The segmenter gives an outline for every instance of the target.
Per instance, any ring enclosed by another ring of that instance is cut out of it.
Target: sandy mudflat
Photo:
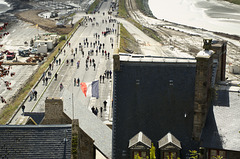
[[[73,28],[69,25],[66,26],[66,28],[57,28],[56,23],[55,21],[48,19],[43,18],[38,16],[39,13],[43,12],[43,10],[28,10],[16,14],[17,17],[22,20],[25,21],[32,23],[35,25],[38,24],[38,28],[39,27],[49,32],[52,32],[60,34],[65,34],[69,33],[72,29]]]

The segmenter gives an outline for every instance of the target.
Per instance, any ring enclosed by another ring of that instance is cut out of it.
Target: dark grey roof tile
[[[27,126],[29,125],[14,126],[10,125],[6,126],[5,125],[0,127],[0,156],[6,156],[10,158],[30,158],[28,159],[35,158],[43,159],[56,158],[71,158],[71,125],[49,125]]]

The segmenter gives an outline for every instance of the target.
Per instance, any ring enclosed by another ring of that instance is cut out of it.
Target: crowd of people
[[[99,26],[102,20],[102,24],[105,24],[107,27],[99,33],[95,32],[92,36],[88,36],[78,43],[78,47],[74,47],[74,45],[67,41],[66,46],[68,48],[63,49],[59,49],[59,55],[63,53],[64,58],[63,63],[61,57],[54,57],[53,61],[49,64],[48,69],[42,75],[42,82],[44,86],[48,85],[53,73],[56,82],[58,79],[58,73],[56,72],[54,73],[54,67],[62,65],[65,62],[68,67],[74,66],[78,69],[84,66],[85,61],[85,70],[87,71],[91,69],[94,71],[101,65],[100,59],[104,56],[104,62],[110,59],[111,52],[113,52],[114,42],[113,37],[107,35],[117,34],[117,28],[115,24],[117,21],[109,16],[108,15],[108,19],[103,19],[98,21],[94,18],[87,17],[85,24],[95,23],[97,25],[92,25],[92,27]],[[100,83],[104,83],[104,79],[112,79],[112,73],[111,69],[108,69],[100,75]],[[97,117],[100,109],[100,115],[102,118],[103,107],[98,106],[92,107],[92,111]],[[30,98],[29,101],[36,100],[37,98],[37,91],[33,90],[29,93]],[[73,85],[79,88],[80,84],[80,78],[75,76],[73,79]],[[61,92],[63,89],[63,82],[59,86]],[[103,42],[109,41],[108,46]],[[104,106],[104,111],[106,108],[106,100]],[[109,24],[111,23],[111,25],[106,25],[108,23]]]

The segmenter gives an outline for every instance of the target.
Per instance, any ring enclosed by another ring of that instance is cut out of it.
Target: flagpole
[[[74,118],[74,106],[73,93],[73,84],[72,87],[72,108],[73,120]]]
[[[73,113],[72,111],[73,115],[73,120],[74,118],[74,104],[73,95],[73,91],[72,93],[72,109]]]

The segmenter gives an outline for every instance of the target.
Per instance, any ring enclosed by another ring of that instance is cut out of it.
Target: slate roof
[[[17,126],[9,125],[0,125],[0,158],[28,159],[55,159],[53,158],[60,159],[58,158],[66,159],[71,158],[71,125],[21,125]]]
[[[144,134],[140,131],[139,133],[134,136],[134,137],[130,139],[129,144],[129,148],[130,148],[138,143],[141,143],[150,148],[151,148],[151,140]]]
[[[151,57],[147,58],[152,60],[146,60],[141,56],[141,60],[137,57],[134,58],[126,56],[120,56],[120,71],[114,72],[114,91],[113,124],[113,159],[120,159],[125,152],[129,158],[128,141],[136,134],[140,131],[144,132],[152,141],[157,148],[157,142],[169,132],[173,133],[182,144],[181,158],[184,158],[189,149],[198,149],[198,143],[192,140],[194,98],[196,65],[195,60],[170,58],[163,59],[162,57],[157,57],[158,61]]]
[[[29,116],[38,124],[40,124],[44,117],[45,116],[45,112],[24,112],[24,116]]]
[[[90,137],[94,140],[94,143],[93,143],[96,147],[104,156],[108,158],[112,158],[112,130],[106,125],[84,105],[79,102],[75,103],[75,111],[77,112],[74,117],[75,119],[79,119],[79,127]],[[63,99],[64,107],[64,112],[70,117],[72,117],[72,111],[71,107],[72,103],[72,97],[71,93],[66,90],[64,92],[64,101]]]
[[[204,129],[203,130],[201,138],[201,145],[202,147],[218,149],[222,149],[236,151],[240,151],[240,132],[239,134],[240,128],[240,93],[238,93],[238,90],[240,90],[240,87],[235,87],[238,89],[234,89],[229,87],[224,86],[220,86],[218,89],[217,93],[217,97],[213,106],[209,110]]]
[[[168,144],[172,144],[179,148],[180,150],[181,148],[181,144],[179,140],[174,136],[170,133],[168,133],[168,134],[163,137],[163,138],[158,141],[158,145],[160,145],[157,147],[161,148],[167,145]]]

